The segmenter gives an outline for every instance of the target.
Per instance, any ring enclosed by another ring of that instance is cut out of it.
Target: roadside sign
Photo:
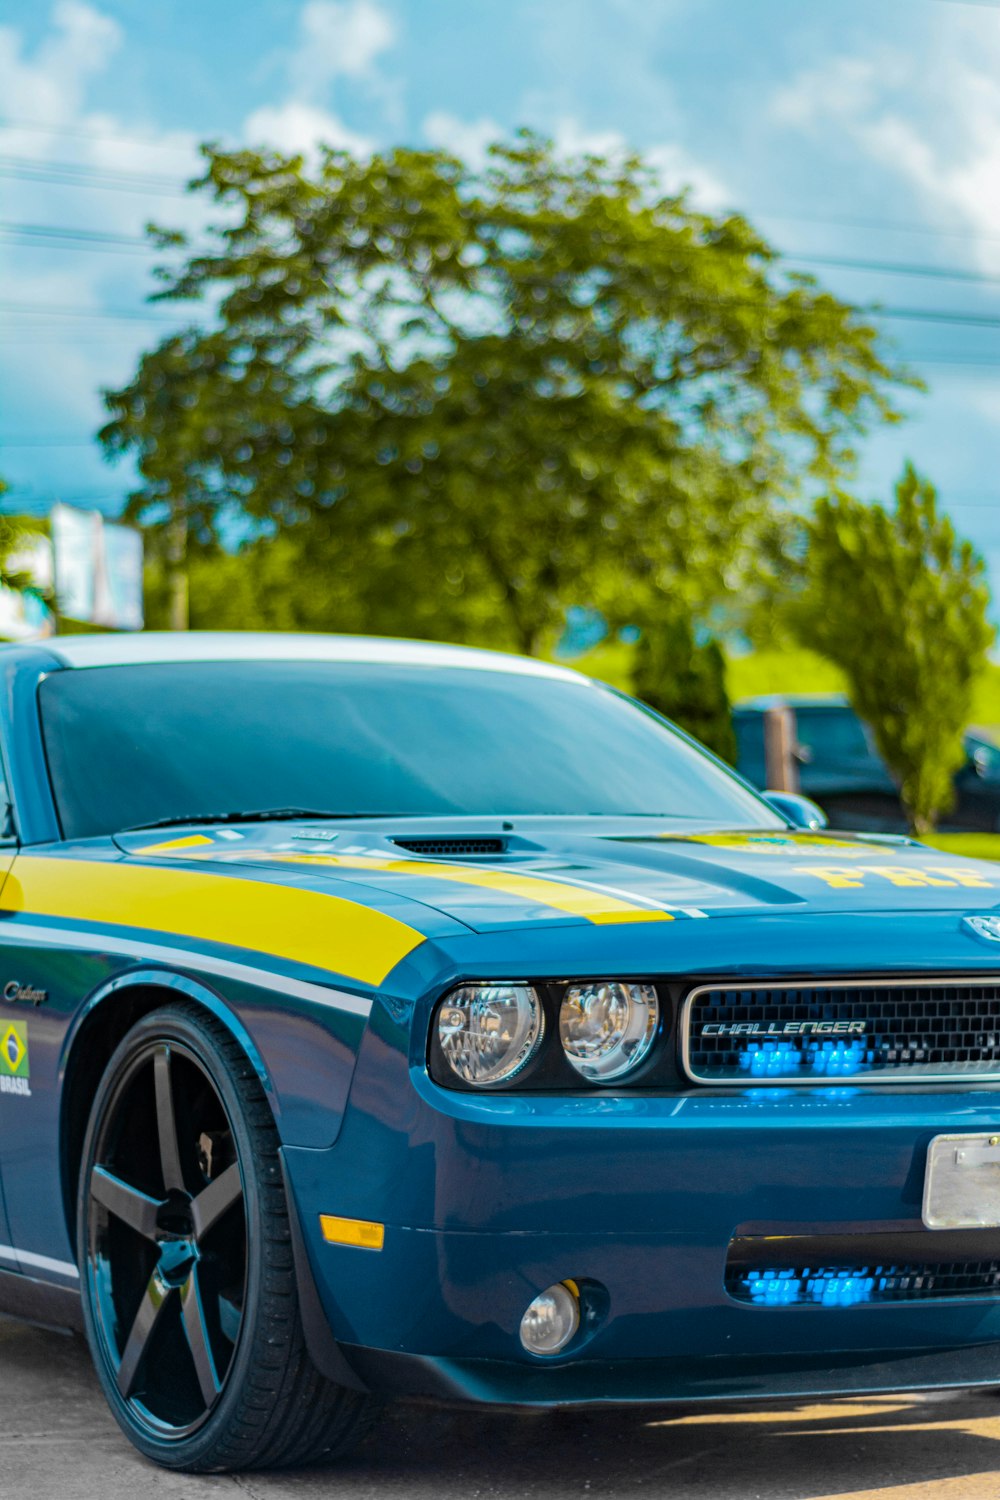
[[[143,547],[141,533],[129,527],[107,522],[100,513],[58,504],[52,508],[51,523],[55,591],[59,613],[71,619],[121,630],[140,630],[143,626]]]

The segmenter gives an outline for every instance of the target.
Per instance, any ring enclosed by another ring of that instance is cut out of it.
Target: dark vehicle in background
[[[738,749],[737,770],[749,781],[762,789],[769,781],[765,752],[765,720],[769,709],[786,709],[792,713],[792,756],[798,779],[798,791],[821,805],[832,827],[867,831],[906,832],[906,824],[895,781],[876,748],[872,732],[842,696],[770,695],[742,701],[735,707],[733,716]],[[965,734],[966,761],[954,777],[955,804],[939,823],[943,831],[1000,832],[1000,747],[980,733],[971,730]]]

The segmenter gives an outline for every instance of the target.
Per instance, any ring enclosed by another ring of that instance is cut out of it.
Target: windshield
[[[164,664],[67,670],[50,675],[39,688],[43,732],[58,811],[66,838],[97,836],[168,818],[180,821],[228,809],[299,807],[344,814],[443,815],[657,815],[755,828],[783,826],[761,802],[715,764],[638,706],[588,682],[502,672],[373,664],[280,661]]]

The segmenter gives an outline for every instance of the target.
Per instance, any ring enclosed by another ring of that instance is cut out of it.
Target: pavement
[[[338,1500],[561,1500],[604,1500],[608,1498],[690,1500],[1000,1500],[1000,1394],[964,1391],[918,1396],[861,1398],[821,1403],[717,1409],[687,1407],[649,1413],[565,1413],[522,1416],[400,1407],[390,1410],[375,1433],[353,1459],[324,1470],[207,1477],[171,1474],[152,1467],[131,1450],[104,1406],[83,1341],[0,1319],[0,1497],[4,1500],[207,1500],[298,1500],[335,1495]]]

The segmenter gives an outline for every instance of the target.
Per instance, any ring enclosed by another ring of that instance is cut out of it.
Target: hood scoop
[[[393,844],[412,853],[431,858],[464,858],[498,856],[503,855],[507,849],[507,841],[500,837],[483,836],[477,837],[426,837],[397,837],[390,840]]]

